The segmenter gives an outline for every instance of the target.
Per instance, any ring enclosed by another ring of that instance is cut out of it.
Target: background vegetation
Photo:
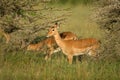
[[[120,25],[119,27],[120,23],[120,14],[119,16],[120,10],[120,0],[107,0],[109,1],[105,0],[101,0],[102,3],[100,4],[99,5],[97,9],[98,9],[98,10],[95,15],[96,15],[95,21],[99,24],[101,29],[103,29],[106,35],[103,37],[105,37],[103,42],[104,50],[103,49],[104,56],[108,56],[103,58],[107,58],[110,59],[110,57],[115,59],[116,60],[118,59],[119,61],[120,54],[119,49],[120,51],[119,47],[120,49],[120,40],[119,36],[120,32]]]
[[[91,4],[95,1],[97,0],[51,0],[51,4],[52,3],[65,4],[69,4],[76,5],[78,4],[85,5]]]
[[[104,80],[108,79],[109,80],[120,80],[120,55],[119,51],[120,45],[120,40],[119,35],[120,29],[119,24],[120,26],[120,14],[119,16],[120,10],[120,1],[118,0],[19,0],[1,0],[0,3],[0,80],[56,80]],[[37,37],[37,40],[39,36],[40,41],[44,39],[44,36],[46,36],[46,28],[53,24],[55,22],[59,22],[60,24],[60,32],[66,31],[70,31],[75,33],[80,38],[82,38],[93,37],[98,39],[101,40],[101,51],[100,57],[96,60],[90,57],[85,55],[82,59],[82,63],[75,59],[74,60],[72,65],[69,65],[66,59],[66,56],[61,53],[63,52],[59,52],[53,55],[52,56],[51,60],[47,61],[44,60],[44,56],[43,52],[37,51],[26,51],[26,46]],[[10,40],[6,45],[5,41],[4,33],[9,34],[11,39]]]

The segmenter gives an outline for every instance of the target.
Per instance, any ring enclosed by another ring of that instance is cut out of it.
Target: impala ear
[[[55,24],[56,29],[57,28],[59,28],[59,26],[57,22]]]

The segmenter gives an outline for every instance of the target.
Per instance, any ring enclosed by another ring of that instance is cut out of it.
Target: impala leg
[[[77,55],[79,56],[75,56],[75,58],[73,56],[73,61],[75,59],[76,63],[81,62],[82,62],[82,56],[84,55]]]
[[[45,57],[45,60],[48,60],[48,55],[49,57],[48,49]]]
[[[73,56],[71,55],[66,56],[68,57],[68,60],[69,64],[72,64]]]
[[[49,51],[45,57],[45,60],[49,60],[47,59],[50,58],[53,53],[54,49],[53,47],[48,50]]]
[[[84,55],[79,55],[78,57],[78,61],[82,62],[82,56]]]

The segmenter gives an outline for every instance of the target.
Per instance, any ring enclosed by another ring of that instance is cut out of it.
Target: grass
[[[62,52],[57,53],[53,55],[52,54],[52,59],[48,61],[45,61],[44,58],[45,55],[40,52],[36,52],[24,51],[17,50],[19,51],[14,51],[8,52],[3,50],[4,44],[5,43],[0,43],[0,80],[120,80],[120,62],[109,60],[104,61],[102,60],[94,60],[89,57],[83,57],[83,59],[82,63],[74,60],[72,65],[69,65],[66,59],[66,56],[62,54]],[[96,24],[89,18],[91,13],[91,6],[85,6],[81,5],[83,6],[77,6],[72,8],[72,14],[69,18],[68,21],[63,24],[61,24],[60,31],[61,32],[66,31],[70,31],[76,33],[80,38],[93,37],[100,39],[102,39],[104,34],[99,28],[97,24]],[[54,13],[55,15],[58,14],[58,15],[62,13]],[[4,42],[1,38],[0,41],[0,42]]]
[[[82,5],[74,7],[73,11],[72,9],[72,14],[69,18],[68,22],[65,23],[65,25],[61,25],[61,31],[71,31],[78,35],[78,36],[83,38],[90,37],[94,37],[100,39],[103,37],[104,32],[101,31],[103,30],[100,30],[98,25],[94,22],[92,21],[91,17],[92,11],[92,7],[90,6],[80,6]]]
[[[26,52],[24,53],[20,51],[13,54],[9,53],[0,56],[1,58],[0,57],[1,62],[0,67],[0,80],[35,80],[80,80],[107,80],[105,79],[112,80],[119,80],[120,78],[120,71],[119,66],[120,68],[120,62],[104,61],[104,62],[100,60],[94,61],[96,60],[91,60],[90,58],[86,59],[85,60],[84,58],[82,63],[78,62],[75,62],[71,65],[70,66],[66,60],[66,58],[61,52],[53,55],[52,58],[52,60],[46,62],[44,59],[44,55],[43,55],[39,53],[35,54],[30,52]]]

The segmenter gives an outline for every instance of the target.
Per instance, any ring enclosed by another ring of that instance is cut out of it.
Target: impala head
[[[58,24],[56,22],[55,25],[49,28],[48,30],[47,37],[50,37],[56,35],[57,33]]]

